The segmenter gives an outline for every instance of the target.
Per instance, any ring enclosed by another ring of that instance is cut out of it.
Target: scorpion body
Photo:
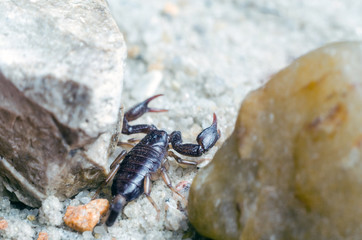
[[[166,165],[168,155],[175,158],[178,163],[189,165],[197,165],[197,161],[184,160],[179,157],[173,152],[169,150],[171,144],[173,150],[181,154],[194,157],[200,156],[212,147],[220,137],[220,133],[217,129],[217,121],[215,113],[212,125],[201,132],[196,139],[199,144],[183,144],[180,131],[175,131],[170,134],[162,130],[158,130],[155,126],[143,124],[131,126],[127,123],[141,116],[146,112],[162,112],[166,110],[148,108],[148,103],[153,99],[162,95],[156,95],[135,106],[125,113],[123,124],[122,133],[128,134],[139,133],[146,133],[147,135],[135,146],[127,153],[123,150],[112,164],[110,173],[106,180],[105,184],[114,179],[111,187],[113,199],[108,217],[106,221],[106,226],[112,226],[127,203],[137,198],[144,193],[156,210],[158,219],[160,211],[150,195],[151,189],[151,181],[160,175],[171,190],[183,198],[173,187],[167,174]]]
[[[114,196],[120,194],[125,197],[128,202],[133,200],[143,193],[144,187],[144,178],[150,173],[157,172],[161,165],[161,160],[167,156],[167,135],[165,131],[154,130],[143,138],[141,142],[134,147],[126,156],[120,164],[120,168],[115,175],[112,187],[112,195]]]

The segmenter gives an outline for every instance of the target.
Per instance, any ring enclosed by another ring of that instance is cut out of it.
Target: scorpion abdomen
[[[127,202],[134,200],[144,192],[144,179],[146,175],[156,172],[161,167],[161,160],[165,158],[167,151],[167,140],[162,138],[158,139],[160,135],[162,136],[163,131],[155,130],[148,135],[149,137],[143,140],[132,149],[121,163],[119,169],[114,178],[114,182],[112,186],[112,195],[121,195],[126,198]]]

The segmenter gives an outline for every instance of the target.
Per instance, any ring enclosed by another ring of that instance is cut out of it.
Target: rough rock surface
[[[106,174],[107,162],[112,143],[117,132],[121,97],[125,48],[123,37],[110,14],[105,1],[101,0],[95,1],[90,0],[82,1],[71,0],[63,1],[28,1],[24,0],[16,1],[5,0],[0,2],[0,88],[0,174],[8,191],[15,193],[19,200],[30,206],[39,206],[47,196],[54,195],[62,200],[75,194],[81,189],[99,184]]]
[[[49,238],[48,234],[45,232],[40,232],[38,237],[37,240],[48,240]]]
[[[6,220],[5,219],[1,219],[3,220],[0,220],[0,230],[3,230],[7,228],[8,226],[8,224]]]
[[[312,52],[296,60],[289,66],[275,75],[265,86],[248,95],[241,107],[234,132],[216,154],[213,162],[200,172],[195,178],[190,191],[189,204],[189,219],[199,232],[214,239],[240,239],[244,240],[275,239],[359,239],[362,235],[362,204],[362,116],[361,112],[362,104],[362,43],[351,42],[329,45]]]
[[[39,210],[39,222],[48,225],[58,226],[62,224],[62,216],[61,212],[63,207],[62,205],[57,198],[53,196],[50,196],[42,202],[42,206]]]
[[[0,231],[0,239],[4,239],[9,240],[7,239],[25,240],[34,239],[35,232],[31,225],[27,221],[19,220],[10,220],[12,221],[8,221],[8,225],[5,229]]]
[[[97,199],[92,201],[85,205],[81,205],[76,207],[74,206],[68,206],[68,207],[63,219],[66,225],[75,230],[81,232],[92,231],[95,226],[99,221],[101,216],[105,214],[108,210],[110,205],[108,199]]]

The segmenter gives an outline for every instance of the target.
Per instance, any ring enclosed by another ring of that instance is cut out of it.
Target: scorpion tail
[[[120,213],[124,210],[123,209],[127,203],[127,200],[121,195],[116,195],[113,200],[111,205],[110,210],[108,217],[106,221],[106,226],[111,227],[115,222]]]

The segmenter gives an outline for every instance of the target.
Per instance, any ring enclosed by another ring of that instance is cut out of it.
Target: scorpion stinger
[[[118,216],[122,211],[125,206],[128,202],[125,197],[119,194],[114,197],[111,205],[110,210],[108,217],[106,221],[106,226],[110,227],[111,226],[113,225],[116,220]]]
[[[220,137],[221,136],[220,132],[221,131],[217,129],[217,118],[215,113],[213,113],[213,122],[211,126],[203,130],[197,137],[197,141],[202,148],[204,153],[205,152],[207,151],[212,147],[213,147],[216,142]]]

